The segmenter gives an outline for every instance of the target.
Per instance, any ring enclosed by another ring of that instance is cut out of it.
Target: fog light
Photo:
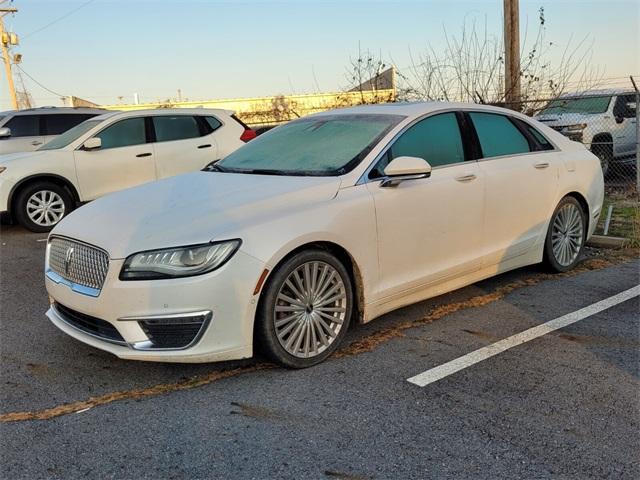
[[[167,315],[131,318],[124,318],[120,320],[135,320],[148,337],[148,341],[138,342],[132,345],[133,349],[142,350],[165,349],[183,349],[188,348],[196,344],[203,334],[211,320],[213,312],[207,311],[172,314]]]

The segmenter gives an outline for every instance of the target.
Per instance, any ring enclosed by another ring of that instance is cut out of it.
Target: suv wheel
[[[48,232],[67,214],[73,209],[73,202],[70,193],[63,187],[51,182],[43,181],[30,184],[20,190],[17,195],[14,205],[14,215],[19,224],[31,231],[36,232]]]
[[[605,144],[595,144],[592,149],[592,153],[596,155],[600,160],[603,176],[607,175],[609,171],[613,157],[612,146]]]

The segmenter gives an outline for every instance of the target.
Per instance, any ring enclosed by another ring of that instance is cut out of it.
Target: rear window
[[[200,128],[195,117],[186,115],[177,115],[175,116],[152,116],[157,143],[158,142],[182,140],[201,136]]]
[[[485,158],[531,152],[531,150],[528,140],[518,129],[507,116],[498,114],[478,112],[471,112],[469,115],[473,123],[478,136],[483,156]]]

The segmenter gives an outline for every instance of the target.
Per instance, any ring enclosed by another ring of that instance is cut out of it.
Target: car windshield
[[[354,168],[387,133],[405,117],[397,115],[375,114],[339,114],[317,116],[293,121],[268,132],[253,140],[229,155],[215,165],[212,170],[226,172],[283,175],[335,176],[344,174]]]
[[[102,120],[86,120],[58,136],[38,149],[39,150],[54,150],[64,148],[94,127],[99,124]]]
[[[611,96],[605,96],[603,97],[594,97],[568,98],[553,100],[540,112],[540,115],[551,114],[573,113],[592,114],[605,113],[611,100]]]

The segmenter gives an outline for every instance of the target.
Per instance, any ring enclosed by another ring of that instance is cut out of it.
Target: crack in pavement
[[[496,288],[493,292],[475,296],[465,300],[437,306],[425,316],[417,320],[407,321],[388,328],[384,328],[350,344],[334,353],[328,360],[353,356],[372,351],[382,344],[394,338],[403,337],[405,330],[427,324],[459,311],[484,306],[502,299],[515,290],[534,285],[546,280],[570,277],[586,272],[601,269],[618,264],[637,257],[633,250],[631,256],[620,254],[608,260],[595,258],[586,260],[576,268],[563,274],[538,273],[528,278],[515,281]],[[184,381],[156,385],[146,388],[114,392],[41,410],[4,413],[0,414],[0,423],[39,420],[47,420],[61,416],[88,410],[94,407],[120,401],[144,398],[200,387],[225,379],[266,369],[276,368],[276,365],[268,363],[259,363],[254,365],[227,370],[212,372],[192,377]]]

